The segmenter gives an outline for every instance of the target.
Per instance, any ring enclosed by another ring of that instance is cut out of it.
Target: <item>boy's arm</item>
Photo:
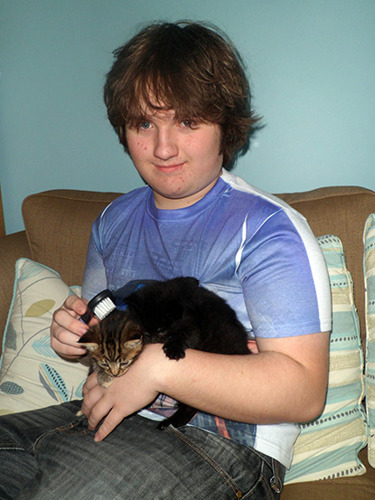
[[[310,420],[318,416],[324,405],[328,374],[328,333],[318,333],[280,339],[263,339],[258,342],[259,354],[231,356],[213,354],[195,350],[187,350],[185,358],[177,361],[167,359],[160,344],[148,344],[141,356],[125,375],[114,380],[111,386],[105,390],[97,385],[96,379],[92,375],[85,387],[83,411],[89,419],[90,428],[94,429],[104,417],[106,417],[95,437],[99,440],[104,439],[124,418],[149,404],[161,392],[201,410],[229,419],[257,424],[267,424],[285,422],[301,422]]]

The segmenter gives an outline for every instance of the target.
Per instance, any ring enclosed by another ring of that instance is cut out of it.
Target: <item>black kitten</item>
[[[92,369],[98,373],[98,380],[101,385],[108,386],[114,377],[125,373],[141,352],[144,345],[150,343],[162,343],[165,354],[171,359],[182,359],[187,348],[222,354],[249,354],[246,331],[233,310],[224,300],[214,293],[200,286],[198,280],[188,277],[181,277],[162,282],[154,282],[139,289],[123,300],[127,307],[125,311],[115,310],[85,334],[79,342],[86,346],[90,354]],[[158,428],[163,429],[172,424],[176,427],[184,425],[192,419],[198,410],[180,402],[177,411],[170,417],[159,423]]]

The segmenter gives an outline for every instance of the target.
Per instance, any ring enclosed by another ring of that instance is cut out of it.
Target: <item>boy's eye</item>
[[[190,128],[196,123],[192,121],[194,120],[188,119],[184,119],[184,121],[183,119],[181,123],[184,127],[188,127]]]
[[[186,128],[194,129],[198,128],[198,124],[197,121],[192,119],[187,118],[181,121],[181,125]]]
[[[138,126],[140,128],[138,129],[146,130],[150,128],[151,127],[151,123],[145,120],[143,121],[141,121]]]

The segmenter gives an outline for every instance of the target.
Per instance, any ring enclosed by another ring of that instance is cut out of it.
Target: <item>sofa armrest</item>
[[[0,353],[2,348],[2,338],[10,304],[13,292],[13,288],[15,271],[15,263],[18,258],[22,257],[31,258],[31,252],[27,240],[25,230],[17,233],[11,234],[0,238],[0,274],[1,278],[0,295]]]

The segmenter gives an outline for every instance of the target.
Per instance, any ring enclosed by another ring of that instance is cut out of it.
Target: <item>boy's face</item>
[[[137,171],[149,186],[153,189],[156,207],[163,209],[176,209],[185,207],[193,204],[200,200],[213,187],[221,173],[223,157],[220,153],[221,139],[221,131],[219,126],[215,124],[188,121],[176,122],[174,110],[147,113],[136,127],[127,126],[126,135],[129,152]]]

